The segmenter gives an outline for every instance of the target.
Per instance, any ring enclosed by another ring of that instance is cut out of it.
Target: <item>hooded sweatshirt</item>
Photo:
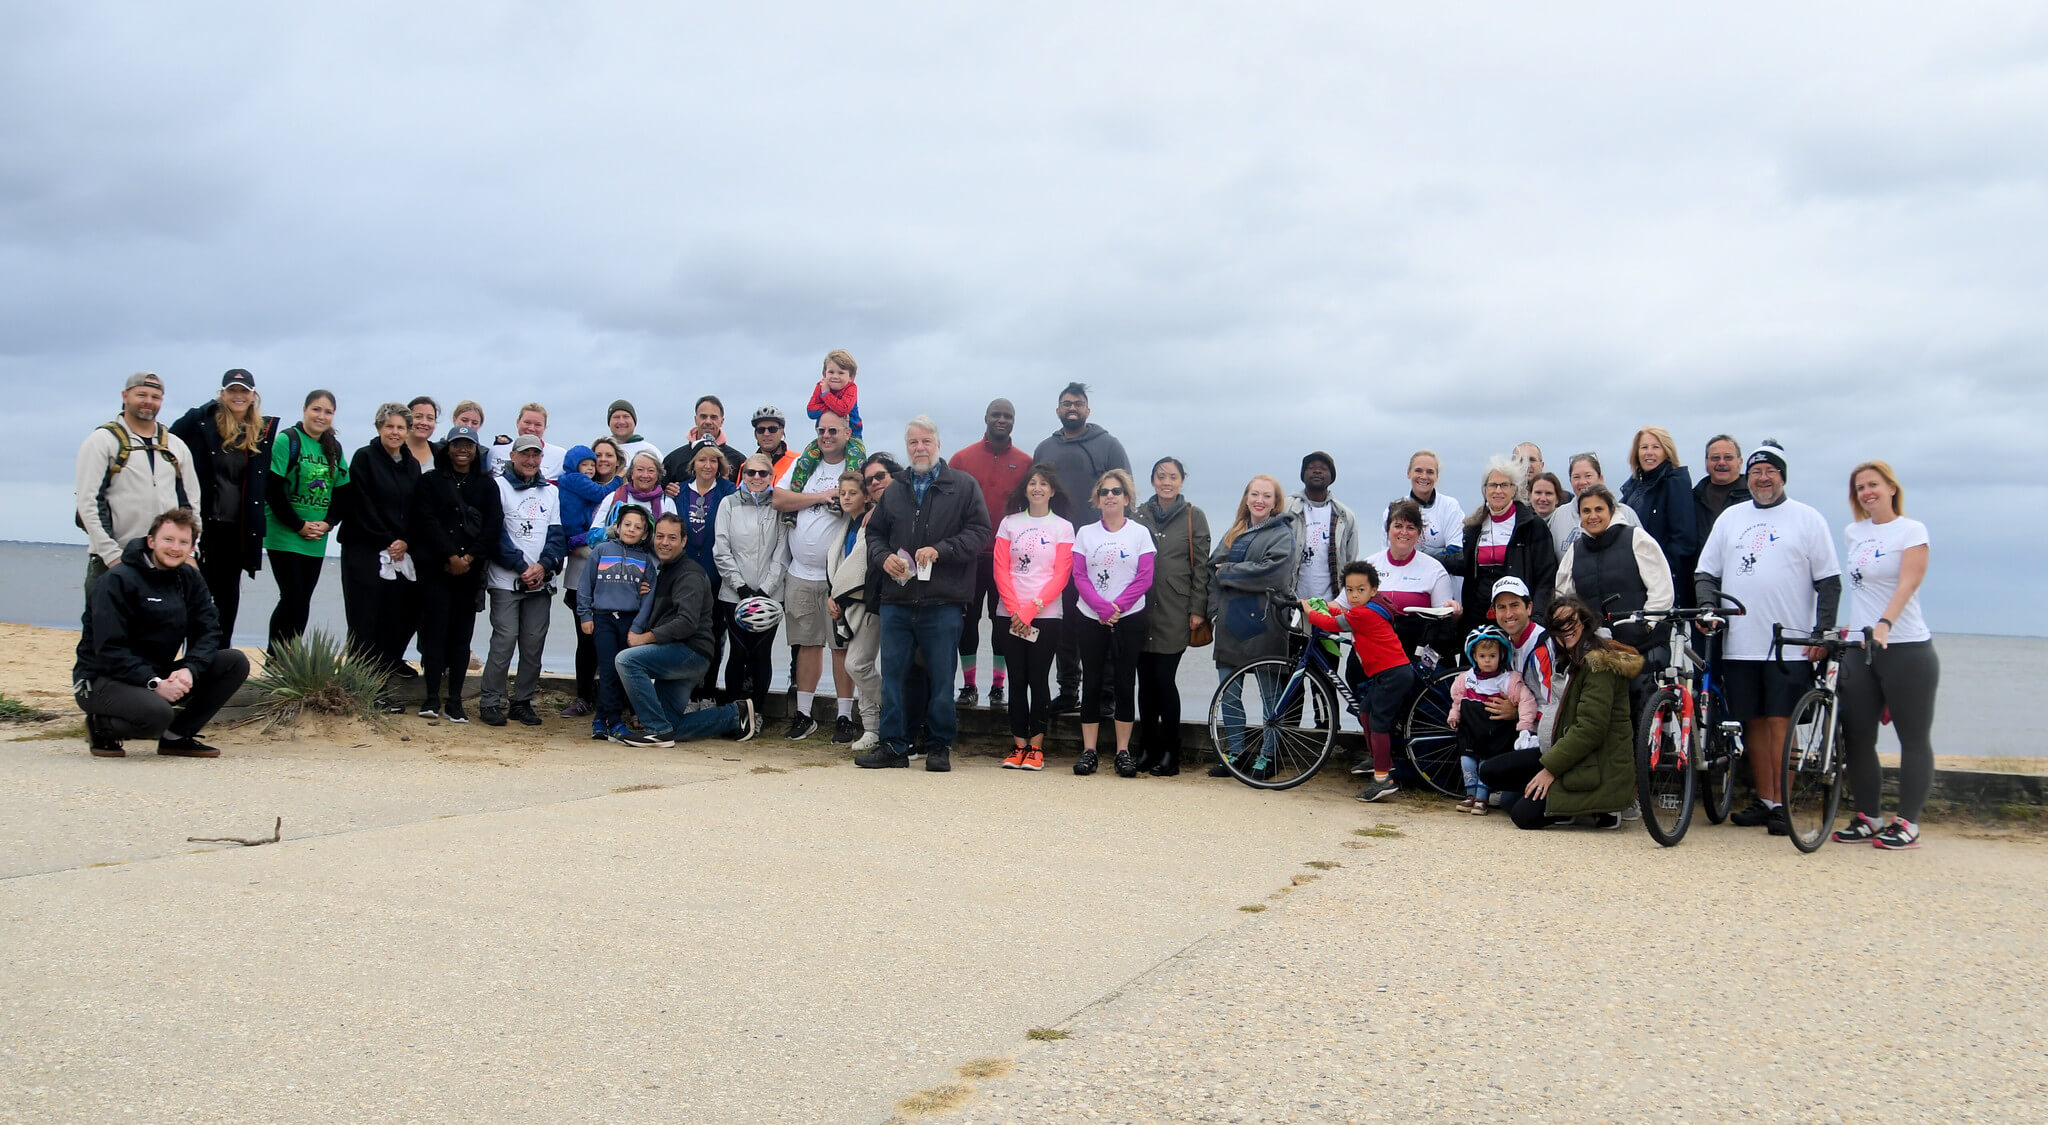
[[[628,545],[614,541],[595,546],[582,573],[576,609],[579,622],[592,622],[595,612],[617,612],[637,614],[651,594],[643,595],[640,590],[642,582],[651,584],[658,578],[658,562],[651,548],[644,543]]]
[[[126,542],[145,534],[156,516],[183,503],[197,507],[203,501],[193,456],[185,443],[160,422],[153,438],[143,439],[128,429],[124,419],[115,419],[125,438],[118,438],[105,427],[95,429],[81,445],[75,464],[75,505],[77,517],[87,533],[90,552],[110,566],[122,559]],[[124,441],[133,450],[121,472],[109,475]]]
[[[1112,469],[1131,470],[1131,463],[1120,441],[1098,425],[1087,423],[1078,435],[1068,436],[1063,428],[1042,441],[1034,452],[1034,461],[1049,463],[1053,466],[1065,491],[1081,500],[1085,507],[1075,513],[1077,527],[1098,518],[1093,506],[1094,487],[1101,474]],[[1001,497],[990,500],[990,510],[1001,507],[1007,498]]]
[[[120,555],[121,565],[112,568],[94,587],[82,625],[73,674],[74,684],[104,678],[140,687],[181,667],[197,675],[207,669],[218,649],[218,620],[211,596],[197,568],[188,564],[168,569],[158,566],[145,537],[130,539]]]

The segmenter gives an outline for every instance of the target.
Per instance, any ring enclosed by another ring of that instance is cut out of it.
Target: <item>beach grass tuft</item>
[[[1038,1041],[1056,1041],[1071,1038],[1071,1033],[1060,1029],[1040,1027],[1029,1029],[1026,1034],[1028,1039]]]
[[[909,1119],[949,1111],[966,1104],[974,1092],[973,1087],[962,1083],[947,1083],[919,1091],[897,1102],[896,1110]]]
[[[965,1079],[992,1079],[1004,1077],[1011,1073],[1014,1065],[1010,1058],[990,1056],[970,1060],[955,1069],[958,1076]]]
[[[257,709],[272,727],[290,726],[307,713],[369,719],[379,716],[376,704],[386,685],[386,676],[368,661],[346,650],[340,642],[324,631],[313,630],[287,642],[265,662],[262,674],[251,681],[264,697]]]

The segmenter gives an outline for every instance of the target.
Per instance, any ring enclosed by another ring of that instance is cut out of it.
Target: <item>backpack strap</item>
[[[1391,625],[1395,623],[1395,619],[1394,614],[1385,607],[1374,601],[1368,601],[1365,606],[1380,615]]]

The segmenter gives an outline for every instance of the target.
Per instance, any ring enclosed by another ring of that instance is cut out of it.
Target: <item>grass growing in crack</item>
[[[88,734],[84,723],[81,719],[79,722],[57,729],[15,736],[10,741],[19,742],[82,739]]]
[[[646,783],[617,787],[611,790],[612,794],[620,794],[662,789],[667,787],[662,784]]]
[[[41,722],[56,718],[56,714],[36,708],[16,698],[0,694],[0,721],[31,722]]]
[[[1353,833],[1359,836],[1381,838],[1400,838],[1404,836],[1396,825],[1381,823],[1369,828],[1354,829]]]
[[[1358,840],[1341,842],[1340,846],[1349,849],[1363,850],[1376,846],[1366,841]]]
[[[897,1102],[896,1110],[907,1117],[919,1117],[951,1110],[966,1104],[974,1092],[973,1087],[962,1083],[947,1083],[917,1092]]]
[[[1304,866],[1320,870],[1327,870],[1335,868],[1340,868],[1344,865],[1337,861],[1316,860],[1304,862]]]
[[[1322,877],[1317,874],[1295,874],[1291,880],[1291,884],[1297,886],[1318,880]]]
[[[956,1069],[957,1076],[967,1079],[992,1079],[1004,1077],[1013,1071],[1013,1061],[1002,1057],[983,1057],[970,1060]]]
[[[1071,1033],[1060,1029],[1039,1027],[1030,1029],[1026,1033],[1028,1039],[1039,1041],[1056,1041],[1071,1038]]]
[[[797,768],[829,768],[839,763],[831,761],[805,761],[797,763]]]
[[[761,765],[752,768],[749,772],[752,774],[777,774],[789,772],[787,770],[769,765]]]
[[[1264,904],[1251,904],[1238,907],[1239,911],[1250,913],[1264,912],[1267,908]]]

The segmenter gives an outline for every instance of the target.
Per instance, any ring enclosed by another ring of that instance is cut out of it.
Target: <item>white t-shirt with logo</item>
[[[1842,573],[1832,535],[1823,517],[1814,508],[1789,498],[1767,509],[1759,509],[1752,500],[1728,507],[1716,522],[1697,566],[1697,572],[1718,577],[1722,590],[1742,602],[1748,613],[1729,618],[1724,656],[1738,660],[1770,660],[1773,623],[1792,631],[1811,632],[1816,616],[1815,581]],[[1780,658],[1798,658],[1796,649]]]
[[[1367,559],[1380,577],[1380,591],[1398,610],[1454,604],[1456,600],[1450,575],[1440,562],[1417,549],[1404,563],[1393,563],[1389,552],[1383,551]]]
[[[1930,540],[1924,523],[1900,516],[1883,525],[1864,520],[1845,527],[1847,550],[1845,559],[1850,598],[1847,626],[1858,629],[1875,626],[1897,592],[1905,552],[1912,547],[1929,545]],[[1924,620],[1916,590],[1892,625],[1888,639],[1892,643],[1931,641],[1931,632]]]
[[[1303,503],[1303,529],[1300,565],[1297,572],[1297,596],[1301,598],[1329,598],[1334,591],[1331,579],[1330,553],[1333,530],[1333,505],[1327,501],[1321,504]]]
[[[795,525],[788,538],[790,553],[788,572],[791,577],[817,582],[827,581],[831,543],[842,531],[841,518],[825,505],[816,505],[795,513]],[[819,463],[802,490],[805,495],[836,492],[839,478],[850,467],[843,460],[840,464]],[[797,462],[793,460],[775,487],[792,491]]]
[[[1127,520],[1117,531],[1112,532],[1099,522],[1083,526],[1074,533],[1073,557],[1085,560],[1087,578],[1094,590],[1102,599],[1113,602],[1121,595],[1134,579],[1142,556],[1156,553],[1150,530],[1134,521]],[[1099,616],[1083,598],[1078,604],[1082,614],[1093,620],[1100,620]],[[1144,609],[1147,600],[1142,596],[1124,612],[1128,616]]]
[[[1021,605],[1027,605],[1052,579],[1060,545],[1073,545],[1076,533],[1068,520],[1050,512],[1042,517],[1033,517],[1027,512],[1011,513],[1003,519],[995,536],[1009,543],[1010,576]],[[1059,620],[1062,615],[1064,598],[1056,596],[1035,612],[1033,620]],[[1009,609],[999,599],[996,612],[1000,616],[1011,617]]]

